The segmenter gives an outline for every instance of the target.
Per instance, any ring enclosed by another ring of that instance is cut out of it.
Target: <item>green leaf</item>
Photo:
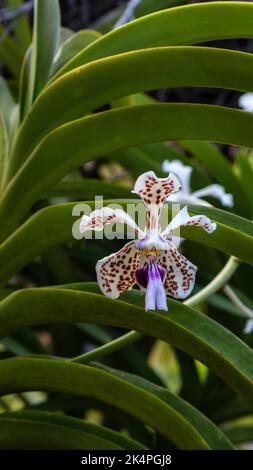
[[[246,194],[245,202],[249,204],[249,210],[251,214],[251,217],[253,217],[253,188],[252,184],[253,174],[253,154],[245,155],[242,153],[237,153],[235,156],[234,171],[241,184],[243,187]]]
[[[59,46],[60,32],[60,13],[58,0],[35,0],[34,9],[34,17],[32,49],[32,53],[30,74],[29,95],[29,104],[31,105],[33,101],[46,83],[49,78],[54,57]]]
[[[253,408],[246,403],[237,396],[235,396],[232,400],[230,399],[227,403],[223,403],[223,405],[216,410],[214,408],[209,415],[213,422],[218,423],[218,424],[233,420],[237,418],[253,414]]]
[[[99,33],[93,30],[89,30],[85,29],[77,32],[70,37],[64,42],[59,51],[58,56],[53,63],[52,74],[53,75],[60,69],[78,53],[101,36]]]
[[[9,137],[11,137],[13,133],[13,124],[16,104],[10,91],[6,82],[3,77],[0,76],[0,111],[4,119],[5,125],[8,132]]]
[[[228,330],[204,315],[178,302],[169,300],[169,313],[159,312],[145,312],[144,309],[125,302],[111,300],[101,295],[64,289],[42,288],[38,289],[27,289],[14,293],[0,303],[0,336],[6,336],[19,327],[44,323],[69,322],[90,322],[133,329],[165,341],[184,351],[202,362],[219,376],[248,403],[253,404],[253,372],[252,367],[253,351],[244,343]],[[0,381],[3,376],[3,361],[0,361]],[[11,378],[13,372],[11,367],[6,365],[7,370]],[[25,385],[26,381],[21,379],[20,383]]]
[[[133,148],[121,150],[117,152],[113,152],[112,154],[109,154],[109,158],[122,164],[129,170],[131,171],[132,176],[137,177],[142,173],[151,169],[157,173],[158,177],[161,173],[161,165],[154,159],[149,156],[145,151],[138,147],[139,148]]]
[[[72,230],[73,223],[79,220],[73,217],[72,212],[77,203],[69,203],[65,204],[53,206],[41,210],[34,215],[6,240],[0,247],[0,284],[3,285],[15,274],[38,255],[46,251],[50,247],[67,241],[73,239]],[[201,244],[207,245],[218,250],[223,251],[238,257],[253,266],[253,235],[252,230],[253,226],[252,222],[221,210],[201,207],[188,208],[191,214],[196,214],[201,213],[210,217],[212,221],[217,222],[217,230],[211,235],[205,234],[202,230],[195,227],[191,227],[182,229],[182,235]],[[119,204],[126,209],[126,201],[114,200],[111,201],[104,201],[104,205],[110,203]],[[92,210],[94,207],[94,201],[82,203],[88,205]],[[171,208],[168,206],[164,208],[169,211],[169,216],[171,216]],[[131,204],[131,200],[129,200],[129,208]]]
[[[249,425],[235,425],[234,427],[224,428],[224,432],[227,437],[235,444],[248,443],[252,442],[253,436],[253,426]]]
[[[54,413],[42,412],[27,411],[2,415],[0,419],[1,424],[0,429],[0,447],[3,449],[53,449],[84,450],[95,449],[99,450],[140,449],[146,449],[141,444],[134,441],[104,427],[85,422],[79,419],[58,415]]]
[[[20,77],[19,92],[19,97],[20,113],[19,119],[20,123],[22,122],[29,108],[30,104],[29,99],[30,101],[30,94],[29,96],[30,91],[29,86],[30,88],[30,74],[31,70],[32,52],[32,47],[29,47],[24,57],[23,63],[22,65]]]
[[[4,174],[5,174],[8,162],[8,143],[9,145],[7,131],[3,116],[1,112],[0,113],[0,193],[2,192],[3,188],[3,184]]]
[[[191,44],[219,39],[248,37],[252,38],[253,34],[252,28],[253,12],[253,6],[248,2],[231,2],[215,2],[191,5],[174,8],[149,15],[127,24],[105,35],[78,55],[61,70],[61,74],[89,62],[108,56],[139,49],[152,48],[162,46]]]
[[[3,240],[23,219],[30,207],[54,184],[66,175],[74,168],[88,160],[94,159],[102,154],[151,142],[179,139],[210,140],[244,146],[253,147],[253,134],[251,130],[253,123],[253,114],[235,110],[214,106],[187,104],[156,104],[144,106],[135,106],[103,112],[67,124],[50,133],[35,150],[33,154],[12,181],[3,196],[0,207],[0,239]],[[204,240],[210,245],[219,232],[213,236],[203,236]],[[247,260],[252,258],[252,254],[247,250]],[[239,245],[235,252],[240,252]],[[235,243],[231,238],[230,243]]]
[[[112,422],[117,422],[120,429],[127,430],[130,437],[147,448],[152,448],[153,440],[153,431],[146,427],[141,421],[116,407],[95,399],[86,397],[80,397],[70,394],[59,394],[52,396],[50,396],[47,402],[33,405],[29,408],[35,411],[57,411],[61,413],[64,411],[68,414],[84,413],[89,410],[96,410],[101,411],[106,420],[108,419]]]
[[[72,71],[48,87],[38,99],[24,122],[15,145],[12,158],[12,166],[9,173],[9,178],[14,175],[16,171],[42,138],[53,129],[71,120],[77,119],[92,111],[117,99],[137,92],[170,87],[192,87],[196,86],[226,88],[247,91],[253,91],[253,86],[250,78],[253,73],[253,55],[241,52],[201,47],[166,47],[127,53],[97,61]]]
[[[123,378],[132,384],[137,386],[152,393],[177,410],[186,420],[190,422],[195,432],[199,433],[201,436],[208,444],[211,449],[231,448],[230,444],[225,442],[223,433],[204,415],[194,407],[181,398],[162,387],[152,383],[151,382],[136,375],[134,375],[124,371],[120,371],[103,365],[96,365],[100,368],[111,373],[117,377]]]
[[[192,422],[187,416],[183,415],[179,405],[183,402],[176,395],[170,403],[157,393],[154,394],[150,388],[140,387],[139,383],[131,383],[122,376],[118,377],[110,372],[91,367],[52,360],[36,359],[24,359],[3,360],[0,364],[0,382],[2,394],[15,390],[27,390],[36,388],[41,390],[58,391],[96,398],[113,405],[140,419],[147,424],[157,430],[180,448],[189,449],[205,449],[212,448],[204,432],[194,429]],[[219,444],[221,448],[231,449],[231,444],[220,434]],[[15,372],[15,381],[12,380]],[[69,380],[65,381],[68,375]]]
[[[141,351],[137,350],[134,345],[130,344],[128,339],[125,346],[121,345],[120,349],[117,350],[117,354],[119,358],[123,361],[123,364],[127,364],[131,371],[139,374],[147,379],[160,385],[164,384],[157,374],[150,368],[144,355]],[[79,323],[78,328],[100,345],[105,345],[108,341],[118,340],[111,333],[103,328],[93,324],[89,324]],[[90,360],[85,362],[87,363],[91,361]],[[99,289],[97,289],[98,294],[99,293]],[[93,283],[97,286],[98,288],[97,284]],[[98,356],[101,358],[101,355]],[[142,300],[143,303],[143,297]]]
[[[128,188],[122,185],[93,178],[84,178],[80,179],[66,180],[61,182],[54,186],[48,191],[47,196],[51,198],[64,197],[75,200],[83,200],[91,198],[96,198],[94,197],[100,195],[106,198],[116,198],[123,197],[128,198],[132,196]]]
[[[180,368],[180,372],[182,383],[180,392],[180,396],[195,406],[200,407],[202,396],[202,388],[198,372],[194,360],[187,354],[179,350],[175,351]]]

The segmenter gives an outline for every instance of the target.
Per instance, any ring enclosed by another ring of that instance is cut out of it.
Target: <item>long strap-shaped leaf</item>
[[[99,195],[105,198],[128,198],[132,196],[129,193],[129,189],[125,186],[108,181],[100,180],[96,178],[80,178],[78,179],[66,180],[61,182],[49,190],[48,197],[65,197],[69,199],[77,200],[92,199]]]
[[[35,389],[67,393],[96,398],[119,408],[140,419],[158,431],[173,442],[180,448],[187,449],[206,449],[210,448],[206,434],[192,424],[191,420],[181,412],[177,406],[170,404],[157,395],[151,392],[114,375],[109,372],[97,369],[93,367],[67,363],[62,361],[39,359],[29,359],[24,358],[0,361],[0,389],[2,395],[10,392]],[[220,433],[219,448],[228,449],[233,448],[227,439]],[[175,399],[181,402],[181,398]],[[217,449],[217,440],[215,446]]]
[[[13,448],[18,449],[29,449],[33,448],[38,449],[93,449],[104,450],[115,449],[146,449],[143,445],[121,434],[104,427],[85,422],[82,420],[54,413],[29,411],[14,413],[6,413],[1,415],[0,424],[0,449],[7,449]]]
[[[149,381],[140,376],[108,367],[103,364],[94,364],[99,368],[109,372],[116,376],[126,380],[131,383],[139,387],[149,391],[164,401],[184,415],[201,434],[209,443],[211,447],[219,449],[224,438],[222,434],[220,436],[220,430],[205,416],[198,410],[186,401],[182,399],[178,399],[178,396],[168,391],[168,390]]]
[[[37,256],[41,254],[52,246],[71,240],[73,236],[72,231],[73,223],[78,224],[78,218],[71,216],[76,203],[67,203],[42,209],[34,215],[10,236],[0,247],[0,285],[4,285],[15,274]],[[205,214],[217,223],[217,229],[211,236],[205,233],[200,229],[193,227],[182,229],[182,235],[197,242],[236,256],[253,266],[253,224],[245,219],[218,209],[201,208],[190,209],[191,214],[196,214],[200,213]],[[118,200],[112,200],[110,201],[105,201],[105,205],[116,202],[126,209],[126,202]],[[94,207],[94,201],[82,203],[93,209]],[[168,216],[171,216],[171,207],[168,206]],[[131,199],[127,204],[131,207]]]
[[[169,313],[157,312],[145,312],[142,308],[120,301],[113,301],[101,295],[61,289],[43,288],[39,289],[28,289],[13,294],[0,303],[0,335],[4,336],[9,334],[19,327],[50,322],[90,322],[134,329],[168,342],[203,362],[225,381],[249,403],[253,404],[253,352],[249,347],[229,331],[204,315],[177,302],[169,300]],[[0,381],[3,374],[0,367]]]
[[[3,240],[23,219],[28,210],[36,200],[44,194],[49,188],[77,166],[88,160],[94,159],[101,155],[117,150],[157,141],[186,139],[216,141],[249,147],[253,147],[253,114],[235,110],[214,106],[187,104],[154,104],[152,105],[128,107],[99,113],[67,124],[58,128],[47,136],[36,149],[9,185],[2,199],[0,206],[0,239]]]
[[[60,26],[60,16],[58,0],[35,0],[34,17],[34,31],[32,45],[32,55],[31,62],[29,90],[28,104],[30,105],[42,88],[48,79],[50,72],[54,56],[57,50],[59,44]]]
[[[253,37],[253,5],[248,2],[224,2],[212,2],[178,7],[149,15],[128,24],[107,34],[80,53],[59,72],[64,73],[74,68],[94,60],[104,57],[133,50],[163,46],[189,44],[208,41],[217,39]]]
[[[39,141],[51,130],[69,121],[82,117],[86,114],[114,100],[137,92],[170,87],[195,87],[193,86],[224,88],[248,91],[253,91],[253,86],[251,78],[253,74],[253,55],[241,52],[201,47],[166,47],[132,52],[103,59],[73,70],[55,82],[44,91],[38,99],[20,131],[13,154],[9,177],[13,176],[24,160],[31,152]]]

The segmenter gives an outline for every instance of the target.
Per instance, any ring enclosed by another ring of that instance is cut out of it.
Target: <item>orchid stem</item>
[[[121,348],[132,343],[145,336],[143,333],[133,330],[93,350],[81,355],[74,358],[68,360],[68,362],[76,362],[84,364],[98,358],[101,358],[112,353]]]
[[[211,282],[198,293],[182,303],[192,307],[204,301],[208,297],[224,287],[233,275],[240,264],[240,260],[232,256],[231,256],[223,268]],[[68,360],[68,362],[76,362],[84,364],[96,359],[104,357],[127,345],[132,343],[144,337],[143,333],[133,330],[91,351]]]
[[[253,311],[242,302],[240,298],[236,295],[232,288],[228,285],[226,285],[223,290],[224,290],[224,292],[227,296],[239,309],[242,312],[246,318],[253,318]]]

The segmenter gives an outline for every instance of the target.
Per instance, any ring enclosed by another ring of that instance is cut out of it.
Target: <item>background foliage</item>
[[[77,449],[230,449],[252,441],[253,383],[253,333],[245,334],[246,312],[253,308],[252,293],[253,235],[252,229],[253,115],[236,109],[241,92],[253,92],[252,73],[253,6],[251,2],[181,2],[170,0],[142,0],[135,13],[137,19],[117,29],[112,28],[124,10],[125,2],[107,1],[79,1],[35,0],[34,4],[20,0],[1,1],[0,50],[1,67],[0,90],[0,364],[0,448]],[[76,241],[72,238],[73,208],[77,201],[88,201],[92,207],[95,195],[103,194],[107,202],[124,202],[133,196],[130,191],[135,178],[142,172],[152,169],[162,177],[162,160],[176,158],[193,166],[193,190],[216,181],[234,195],[235,204],[232,210],[190,207],[192,213],[204,213],[217,223],[217,230],[211,237],[195,229],[185,229],[183,251],[200,268],[194,295],[184,304],[169,299],[169,313],[143,311],[143,294],[135,289],[114,302],[102,296],[96,283],[94,266],[97,260],[121,247],[121,241],[96,240]],[[230,256],[239,258],[238,266],[226,277],[223,270]],[[200,292],[214,277],[217,286],[202,297]]]

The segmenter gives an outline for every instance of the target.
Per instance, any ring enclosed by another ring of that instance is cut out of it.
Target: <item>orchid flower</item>
[[[168,173],[172,172],[179,177],[182,187],[180,191],[176,194],[173,194],[170,198],[170,202],[195,204],[196,205],[210,206],[210,204],[202,198],[207,196],[211,196],[219,200],[223,206],[232,207],[233,205],[233,198],[232,194],[226,193],[224,187],[218,184],[213,184],[196,191],[192,192],[190,185],[191,176],[193,169],[191,166],[185,165],[179,160],[173,160],[171,161],[165,160],[162,167],[164,172]]]
[[[137,233],[138,239],[129,242],[119,251],[108,256],[97,262],[96,268],[98,283],[102,292],[110,298],[115,299],[123,292],[129,290],[136,284],[142,288],[146,289],[145,304],[146,310],[167,310],[167,303],[166,294],[178,299],[184,299],[191,293],[194,286],[197,267],[178,252],[176,246],[171,242],[172,231],[182,226],[195,226],[200,227],[208,233],[212,233],[216,228],[216,224],[211,222],[205,215],[197,215],[190,217],[186,206],[178,213],[163,232],[161,231],[160,220],[162,206],[167,199],[180,189],[180,183],[177,177],[171,173],[167,178],[159,179],[152,170],[141,175],[136,181],[133,192],[141,197],[145,205],[146,213],[146,224],[145,231],[141,230],[130,216],[121,209],[113,209],[108,207],[94,211],[88,216],[84,215],[81,220],[79,232],[83,233],[89,230],[102,230],[105,225],[117,221],[128,225]]]
[[[239,107],[248,112],[253,112],[253,93],[245,93],[240,96],[238,101]]]

